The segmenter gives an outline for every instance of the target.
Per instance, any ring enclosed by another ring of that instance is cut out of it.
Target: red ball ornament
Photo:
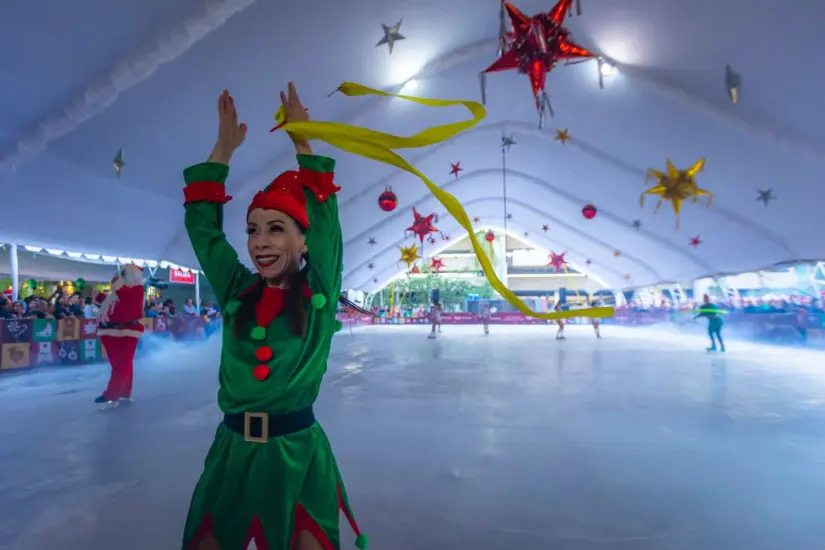
[[[590,220],[596,216],[597,212],[597,208],[592,204],[586,204],[582,209],[582,214],[585,219]]]
[[[494,241],[495,237],[494,233],[492,231],[488,231],[485,236],[485,240],[488,242],[492,243]]]
[[[378,204],[381,210],[387,212],[393,211],[396,208],[398,201],[396,194],[392,191],[391,187],[387,187],[383,193],[382,192],[378,199]]]

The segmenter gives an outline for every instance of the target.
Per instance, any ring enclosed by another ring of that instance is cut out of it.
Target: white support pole
[[[18,246],[15,244],[11,244],[9,253],[10,257],[11,277],[13,290],[12,295],[12,300],[17,301],[20,295],[19,276],[18,253]]]
[[[201,304],[200,295],[199,271],[194,271],[194,275],[195,297],[195,306],[197,312],[200,313],[200,302]]]

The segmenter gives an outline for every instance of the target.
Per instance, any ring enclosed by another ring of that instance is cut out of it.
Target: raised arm
[[[335,303],[339,298],[342,282],[343,256],[343,244],[336,193],[339,189],[333,182],[335,161],[330,158],[312,154],[308,147],[296,145],[297,150],[308,153],[297,155],[301,178],[306,184],[307,212],[310,224],[306,237],[306,243],[309,256],[308,269],[309,283],[314,292],[321,292],[326,298],[328,303]]]
[[[234,151],[245,139],[247,125],[239,123],[233,99],[225,89],[218,99],[219,128],[217,140],[208,162],[189,167],[184,171],[185,189],[185,225],[200,265],[215,293],[219,303],[222,307],[242,290],[255,282],[256,276],[240,263],[237,253],[227,240],[223,228],[223,205],[231,199],[225,192],[225,184],[229,170],[229,162]]]
[[[207,162],[187,168],[184,172],[185,187],[185,226],[200,265],[222,307],[242,290],[255,282],[255,275],[240,263],[237,252],[228,242],[223,229],[223,206],[232,198],[225,194],[224,188],[229,168],[225,163]]]

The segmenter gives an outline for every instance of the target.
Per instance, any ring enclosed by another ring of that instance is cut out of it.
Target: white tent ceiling
[[[403,135],[465,116],[388,99],[325,97],[344,80],[389,89],[416,75],[419,95],[440,98],[480,99],[478,73],[496,59],[499,0],[380,2],[376,0],[277,2],[246,0],[77,0],[73,2],[13,2],[3,8],[0,38],[0,157],[4,192],[0,241],[197,265],[183,229],[181,168],[206,158],[215,135],[215,96],[229,87],[251,134],[233,161],[225,226],[232,242],[243,247],[245,206],[253,193],[295,162],[285,135],[269,133],[279,91],[293,79],[314,119],[354,123]],[[567,20],[575,41],[616,61],[619,71],[598,88],[595,63],[557,67],[548,76],[548,90],[556,116],[540,131],[527,77],[510,72],[488,75],[486,121],[447,143],[407,155],[420,170],[455,195],[483,223],[503,225],[500,135],[513,134],[517,142],[507,155],[508,229],[567,256],[613,286],[626,286],[625,273],[637,285],[764,268],[777,262],[825,258],[822,243],[825,153],[824,73],[819,69],[825,52],[819,31],[825,12],[822,0],[802,0],[781,4],[766,0],[623,0],[583,0],[583,15]],[[345,286],[368,290],[398,271],[398,245],[412,242],[403,235],[412,220],[411,208],[440,214],[439,229],[456,238],[463,232],[415,178],[386,166],[318,146],[318,152],[337,157],[342,222],[346,244]],[[685,204],[679,232],[667,205],[654,217],[652,200],[641,210],[638,199],[647,167],[663,170],[668,156],[681,169],[707,157],[698,185],[715,193],[713,207]],[[726,62],[744,75],[741,102],[731,106],[723,83]],[[402,35],[392,54],[375,44],[381,37],[381,22],[392,25],[403,16]],[[378,209],[376,199],[387,184],[399,195],[399,209],[389,214]],[[552,0],[520,0],[514,4],[529,15],[552,8]],[[113,172],[112,159],[121,147],[127,164],[119,181]],[[573,141],[563,146],[553,140],[556,128],[569,128]],[[777,198],[766,207],[756,200],[758,189],[772,189]],[[595,220],[584,220],[580,208],[590,201],[600,209]],[[460,161],[464,170],[458,180],[449,175],[450,163]],[[687,242],[698,234],[704,244],[692,249]],[[640,231],[629,226],[636,217],[644,222]]]

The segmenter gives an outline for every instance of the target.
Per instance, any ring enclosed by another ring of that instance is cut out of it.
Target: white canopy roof
[[[478,74],[496,59],[499,6],[496,0],[381,2],[376,0],[281,2],[245,0],[122,0],[115,2],[45,0],[7,4],[3,14],[0,116],[3,199],[0,240],[82,252],[162,260],[197,267],[183,224],[181,168],[206,158],[216,133],[215,97],[229,87],[251,133],[233,161],[225,226],[232,242],[243,247],[245,208],[253,193],[295,163],[286,135],[269,133],[280,90],[293,79],[314,119],[355,123],[405,136],[466,114],[422,108],[393,99],[325,97],[344,80],[389,89],[415,76],[418,95],[440,98],[480,99]],[[595,62],[556,67],[548,76],[547,87],[555,114],[540,131],[527,77],[508,71],[487,77],[487,118],[477,127],[444,144],[406,154],[420,170],[457,197],[482,224],[504,225],[501,135],[512,135],[517,143],[507,155],[508,230],[556,252],[567,251],[570,262],[614,286],[638,285],[765,268],[779,262],[822,258],[825,149],[821,25],[825,4],[816,0],[799,0],[781,5],[765,0],[626,0],[622,2],[583,0],[583,15],[566,20],[576,42],[616,62],[617,72],[599,89]],[[413,242],[403,232],[412,222],[411,208],[441,216],[437,227],[452,237],[464,233],[416,179],[390,167],[319,146],[317,152],[335,156],[346,250],[345,287],[369,290],[399,271],[397,246]],[[698,186],[715,193],[713,206],[685,204],[678,233],[668,204],[654,217],[654,199],[639,207],[647,167],[664,170],[667,157],[680,169],[707,158]],[[740,103],[732,106],[723,81],[726,62],[744,76]],[[393,26],[401,17],[404,40],[396,43],[391,56],[386,46],[374,47],[382,36],[381,22]],[[375,201],[387,185],[400,197],[395,212],[381,212]],[[514,4],[528,15],[551,9],[554,1],[523,0]],[[126,164],[118,180],[111,160],[122,147]],[[554,140],[557,128],[568,128],[572,139],[565,146]],[[585,203],[597,205],[598,215],[588,222],[580,212]],[[766,206],[757,200],[758,190],[771,190],[776,199]],[[461,178],[450,176],[450,164],[461,161]],[[693,249],[688,240],[697,235],[703,244]],[[638,217],[644,223],[639,231],[629,224]]]

